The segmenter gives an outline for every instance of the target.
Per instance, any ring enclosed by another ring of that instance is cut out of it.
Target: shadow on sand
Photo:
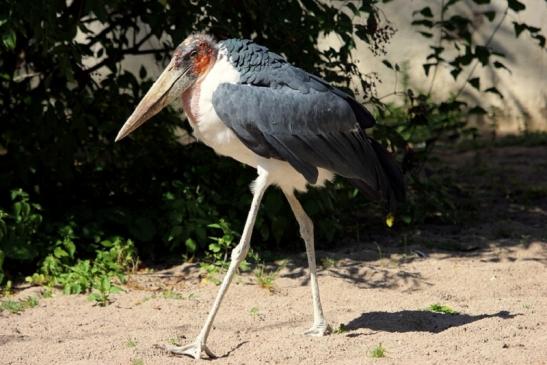
[[[503,319],[508,319],[513,318],[520,314],[512,314],[507,311],[501,311],[497,313],[476,315],[460,314],[452,315],[436,313],[428,311],[406,310],[395,312],[368,312],[349,322],[346,326],[348,330],[355,330],[365,328],[378,331],[395,332],[423,332],[438,333],[450,328],[464,325],[487,318],[497,317]]]

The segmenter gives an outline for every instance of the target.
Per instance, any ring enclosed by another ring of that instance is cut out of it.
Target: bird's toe
[[[216,355],[204,344],[198,341],[189,345],[184,346],[168,345],[169,344],[157,346],[174,355],[183,356],[189,356],[195,359],[200,359],[203,352],[211,358],[216,358]]]
[[[331,333],[332,331],[331,327],[327,324],[327,323],[323,322],[321,323],[315,324],[308,330],[304,332],[305,335],[310,336],[314,336],[318,337],[327,335]]]

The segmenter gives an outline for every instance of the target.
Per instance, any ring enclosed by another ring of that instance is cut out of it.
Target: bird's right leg
[[[207,347],[206,342],[214,320],[224,296],[240,263],[245,257],[250,247],[250,241],[253,228],[262,197],[269,184],[267,171],[259,167],[258,170],[259,175],[252,186],[253,192],[253,198],[243,232],[239,243],[233,250],[231,256],[231,262],[217,295],[210,312],[201,331],[198,335],[194,343],[183,347],[171,345],[163,345],[162,348],[176,355],[187,355],[197,359],[201,358],[201,353],[205,352],[209,357],[214,358],[215,356]]]
[[[313,305],[314,317],[314,321],[312,327],[304,334],[312,336],[323,336],[330,333],[331,329],[325,320],[321,304],[318,284],[316,272],[316,262],[314,246],[314,235],[313,222],[306,213],[293,192],[283,191],[299,224],[301,236],[305,243],[308,262],[309,266]]]

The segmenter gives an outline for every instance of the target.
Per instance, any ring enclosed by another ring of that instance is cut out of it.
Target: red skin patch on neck
[[[216,54],[214,50],[206,44],[201,44],[199,47],[198,53],[194,59],[192,66],[194,73],[198,75],[198,78],[194,84],[182,94],[183,108],[191,124],[196,125],[199,121],[199,102],[200,88],[203,77],[208,71],[216,59]]]
[[[203,75],[209,68],[212,63],[214,56],[213,51],[208,44],[202,43],[199,47],[198,53],[195,59],[194,58],[194,63],[193,67],[195,72],[199,75]]]

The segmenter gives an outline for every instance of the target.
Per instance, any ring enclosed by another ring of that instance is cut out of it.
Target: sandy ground
[[[512,177],[528,163],[535,169],[517,173],[524,180],[511,182],[511,191],[522,189],[513,200],[496,193],[486,196],[475,222],[464,227],[424,226],[411,234],[406,245],[391,245],[385,241],[401,239],[376,237],[382,248],[381,253],[373,242],[346,242],[337,251],[318,251],[319,261],[324,263],[319,275],[321,294],[326,317],[335,329],[344,324],[345,330],[322,338],[307,337],[302,334],[312,322],[311,298],[304,255],[289,256],[279,271],[272,291],[259,287],[252,273],[238,276],[226,296],[209,339],[209,346],[220,358],[210,362],[217,364],[547,364],[547,198],[541,194],[547,174],[547,148],[515,149],[488,152],[484,158],[494,169],[483,184],[486,192],[501,180],[506,187],[508,177],[495,171],[496,166]],[[57,293],[51,298],[39,298],[39,305],[18,315],[0,311],[0,364],[190,364],[195,360],[185,357],[173,357],[153,345],[171,342],[189,343],[199,331],[218,288],[210,282],[203,281],[197,265],[186,264],[151,273],[138,273],[132,276],[125,292],[113,295],[114,302],[106,307],[95,306],[83,296],[67,296]],[[435,302],[447,305],[460,313],[456,315],[437,314],[426,309]],[[386,350],[384,358],[374,359],[369,352],[380,343]],[[15,299],[39,294],[40,288],[29,288],[15,294]],[[460,248],[452,251],[432,250],[427,247],[444,246]],[[476,156],[470,156],[466,159],[481,167]],[[167,289],[178,294],[164,295]],[[470,179],[461,184],[476,184]],[[326,265],[325,256],[333,259]]]

